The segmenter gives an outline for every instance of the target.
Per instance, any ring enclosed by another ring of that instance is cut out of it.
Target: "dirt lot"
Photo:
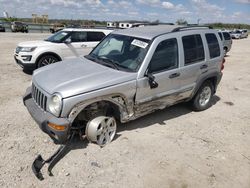
[[[54,177],[49,177],[46,172],[46,168],[42,169],[46,179],[42,181],[37,180],[31,171],[31,164],[38,153],[42,153],[44,157],[48,157],[58,146],[54,145],[47,135],[42,133],[27,111],[22,102],[22,96],[30,83],[31,75],[25,74],[13,61],[13,51],[19,41],[33,40],[45,38],[46,34],[21,34],[5,33],[0,35],[0,152],[0,187],[99,187],[104,188],[128,187],[155,188],[161,187],[178,188],[199,187],[250,188],[250,76],[250,39],[234,40],[232,49],[226,58],[224,74],[222,81],[214,98],[214,104],[210,109],[199,113],[190,111],[186,105],[182,104],[157,112],[132,122],[120,126],[116,139],[106,147],[100,149],[96,144],[80,143],[58,163],[53,170]]]

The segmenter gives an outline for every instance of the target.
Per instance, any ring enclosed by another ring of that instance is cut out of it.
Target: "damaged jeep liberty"
[[[101,146],[108,144],[116,135],[117,122],[124,123],[160,109],[182,102],[189,101],[195,111],[201,111],[210,107],[212,98],[222,77],[222,71],[224,67],[223,48],[217,31],[207,27],[181,27],[170,25],[160,25],[156,26],[148,26],[114,31],[106,37],[86,56],[60,62],[39,69],[34,72],[32,79],[32,85],[27,90],[23,98],[24,103],[33,118],[42,130],[52,138],[55,143],[64,144],[68,141],[73,131],[77,131],[83,137]]]

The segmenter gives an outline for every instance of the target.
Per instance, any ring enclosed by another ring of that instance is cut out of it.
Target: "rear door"
[[[182,66],[180,69],[181,78],[180,83],[180,87],[182,91],[185,91],[185,97],[189,97],[193,91],[196,85],[197,80],[198,80],[201,75],[206,73],[208,69],[208,64],[205,59],[205,54],[204,47],[201,34],[197,33],[198,34],[186,34],[182,35],[180,41],[181,39],[183,53],[182,58]]]
[[[72,42],[68,44],[64,44],[66,45],[64,51],[65,54],[69,54],[66,56],[71,57],[76,57],[85,55],[89,54],[90,51],[105,37],[105,34],[103,32],[95,31],[73,31],[69,37],[69,38],[71,41]]]

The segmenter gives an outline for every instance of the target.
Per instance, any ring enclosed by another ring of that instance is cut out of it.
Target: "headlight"
[[[51,113],[58,117],[60,114],[62,107],[62,98],[59,94],[55,94],[49,99],[48,104],[48,108]]]
[[[34,51],[37,47],[20,47],[20,50],[18,51],[25,52],[30,52]]]

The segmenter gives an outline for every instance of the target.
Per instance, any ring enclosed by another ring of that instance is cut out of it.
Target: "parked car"
[[[65,25],[64,24],[56,23],[57,24],[53,24],[50,28],[50,32],[53,33],[63,30],[65,27]]]
[[[230,33],[225,31],[220,31],[218,32],[223,45],[224,56],[229,52],[232,46],[232,39]]]
[[[232,40],[233,39],[241,39],[242,37],[242,32],[238,30],[234,31],[231,33]]]
[[[41,68],[33,72],[32,86],[28,88],[23,99],[28,111],[43,131],[49,135],[55,142],[65,144],[72,134],[84,136],[101,146],[108,144],[116,135],[117,122],[125,123],[160,109],[182,102],[190,101],[194,110],[199,111],[205,110],[211,106],[212,98],[222,77],[222,72],[224,60],[223,48],[217,31],[206,27],[182,27],[166,25],[159,25],[115,31],[109,35],[96,46],[89,55],[79,58],[68,60]]]
[[[56,33],[43,41],[31,41],[19,43],[16,49],[15,48],[14,56],[16,63],[22,67],[27,70],[33,70],[40,67],[60,61],[68,58],[72,58],[88,54],[105,36],[109,34],[113,30],[103,29],[76,29],[68,28],[63,30]]]
[[[2,22],[0,22],[0,32],[5,32],[5,28]]]
[[[243,29],[239,31],[242,33],[241,37],[243,38],[247,38],[248,36],[248,30],[247,29]]]
[[[11,31],[14,32],[23,32],[28,33],[28,25],[22,22],[20,22],[14,21],[16,22],[11,22]]]

